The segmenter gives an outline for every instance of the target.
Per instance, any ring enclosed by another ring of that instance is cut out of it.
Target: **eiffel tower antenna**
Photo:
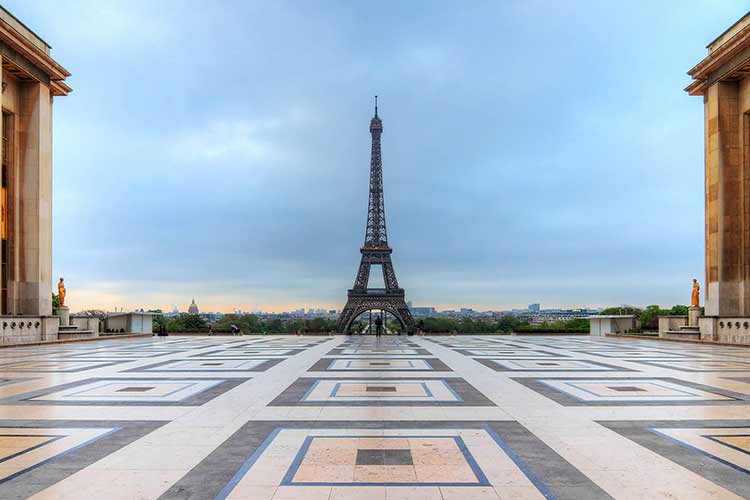
[[[375,116],[370,120],[371,152],[368,210],[364,243],[360,250],[362,257],[353,288],[348,290],[348,300],[337,321],[337,331],[344,333],[351,333],[351,327],[356,318],[366,312],[376,310],[388,312],[400,323],[402,332],[413,334],[415,322],[406,304],[404,289],[399,287],[391,259],[392,250],[388,244],[384,204],[381,149],[382,121],[378,115],[377,96],[375,96]],[[368,288],[371,266],[381,266],[385,285],[384,289]]]

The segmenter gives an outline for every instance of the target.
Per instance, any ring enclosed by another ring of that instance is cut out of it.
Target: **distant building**
[[[188,309],[188,314],[194,315],[198,315],[199,314],[199,310],[195,302],[194,297]]]
[[[438,313],[434,307],[410,307],[413,316],[417,317],[423,317],[434,316]]]
[[[528,307],[529,312],[539,313],[540,311],[540,304],[538,303],[532,303],[534,304],[530,304]]]

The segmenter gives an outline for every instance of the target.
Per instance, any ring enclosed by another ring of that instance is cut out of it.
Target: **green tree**
[[[174,318],[169,318],[166,325],[167,329],[170,333],[179,333],[184,332],[188,333],[193,332],[203,332],[207,331],[207,323],[201,316],[182,313]]]
[[[522,326],[522,322],[516,317],[512,315],[508,314],[504,314],[499,319],[496,324],[496,330],[499,332],[510,333],[516,330]]]
[[[672,315],[688,315],[688,306],[684,305],[674,305],[671,309],[669,314]]]
[[[642,312],[639,308],[633,307],[611,307],[603,310],[600,314],[603,315],[638,315]]]
[[[575,318],[564,322],[564,328],[568,330],[580,330],[589,331],[590,325],[590,320],[583,318]]]
[[[52,305],[53,309],[56,309],[60,307],[60,303],[59,296],[60,295],[52,293]]]
[[[163,315],[161,309],[157,309],[153,310],[149,310],[148,312],[155,313],[157,315],[152,317],[152,333],[160,333],[162,326],[166,331],[167,327],[167,319]]]
[[[639,318],[641,323],[641,328],[645,330],[651,330],[658,329],[658,316],[666,315],[670,315],[670,310],[661,309],[659,305],[650,305],[640,312]]]

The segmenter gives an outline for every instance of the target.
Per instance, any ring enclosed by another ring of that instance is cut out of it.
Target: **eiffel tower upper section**
[[[384,204],[381,147],[381,136],[383,129],[382,122],[378,115],[377,96],[375,96],[375,114],[370,123],[370,131],[372,139],[371,152],[369,195],[368,212],[364,246],[363,249],[389,249],[388,245]]]

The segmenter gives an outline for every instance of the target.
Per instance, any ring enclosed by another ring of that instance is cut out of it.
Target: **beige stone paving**
[[[750,395],[750,383],[729,378],[750,377],[750,371],[714,372],[691,372],[642,364],[633,360],[599,356],[583,347],[574,350],[541,345],[530,348],[631,369],[639,372],[497,372],[454,350],[418,336],[408,338],[432,355],[446,363],[454,372],[398,372],[398,378],[463,378],[497,405],[492,407],[434,406],[266,406],[301,376],[336,378],[371,378],[379,372],[307,372],[314,363],[348,338],[339,336],[290,357],[264,372],[163,372],[155,373],[123,371],[213,351],[238,338],[211,338],[205,347],[191,348],[190,353],[174,352],[79,372],[57,373],[0,371],[0,378],[26,378],[30,380],[0,386],[0,400],[53,386],[100,377],[126,377],[135,379],[208,377],[227,378],[246,376],[253,378],[199,406],[124,406],[97,404],[91,406],[7,404],[0,406],[0,420],[165,420],[165,425],[31,497],[37,500],[103,498],[110,500],[156,499],[249,421],[450,421],[517,421],[611,496],[618,499],[735,499],[739,496],[595,422],[607,420],[750,420],[750,405],[628,406],[565,406],[512,380],[516,377],[594,377],[604,379],[635,377],[666,377]],[[259,465],[241,491],[233,492],[229,498],[264,499],[435,499],[448,500],[544,498],[522,473],[508,460],[499,460],[497,448],[488,448],[476,457],[485,472],[494,478],[492,485],[472,488],[457,486],[280,486],[280,479],[288,469],[286,454],[280,464]],[[366,481],[430,481],[454,477],[458,482],[470,477],[461,464],[449,470],[450,452],[437,465],[374,467],[341,463],[339,470],[313,462],[298,469],[299,478]],[[84,351],[106,358],[106,350],[144,343],[140,338],[92,348],[91,344],[70,345],[60,348],[26,348],[0,351],[2,362],[55,359]],[[693,353],[713,359],[750,360],[750,350],[722,350],[684,344],[610,342],[616,347],[649,349],[670,353]],[[465,342],[469,339],[457,337],[437,337],[439,341]],[[0,454],[19,445],[1,441]],[[417,454],[417,461],[429,462],[429,456]],[[478,341],[475,349],[487,349],[486,343]],[[392,450],[396,438],[386,438]],[[525,338],[501,337],[508,342]],[[371,438],[366,447],[378,447]],[[744,447],[747,442],[734,439]],[[158,344],[160,338],[146,344]]]

